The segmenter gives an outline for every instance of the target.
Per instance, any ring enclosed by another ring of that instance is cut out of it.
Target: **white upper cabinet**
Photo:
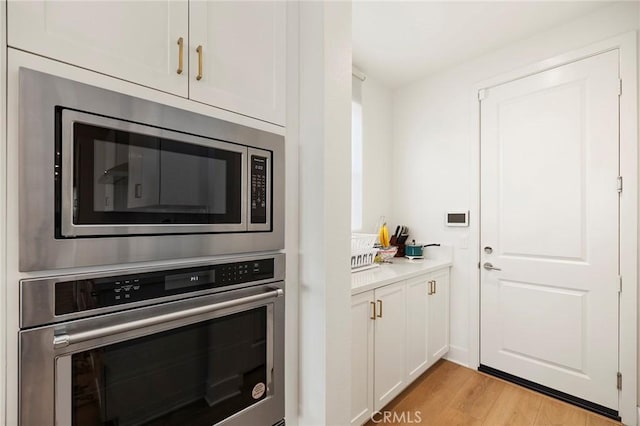
[[[10,0],[8,4],[8,45],[13,47],[220,108],[279,125],[285,125],[286,1],[208,1],[190,0],[118,1],[32,1]]]
[[[188,93],[188,76],[186,52],[188,44],[188,2],[179,0],[133,1],[23,1],[13,0],[8,2],[8,42],[10,46],[153,88],[186,97]],[[182,37],[184,43],[183,72],[178,74],[180,47],[177,41]]]
[[[190,98],[198,101],[274,123],[283,125],[285,120],[285,65],[286,43],[286,1],[190,1]]]

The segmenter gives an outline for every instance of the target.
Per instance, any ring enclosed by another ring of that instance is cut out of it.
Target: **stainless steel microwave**
[[[20,270],[25,271],[274,250],[284,248],[284,136],[228,122],[35,71],[20,68],[19,111]]]

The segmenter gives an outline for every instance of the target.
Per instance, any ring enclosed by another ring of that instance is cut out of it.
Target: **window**
[[[351,155],[352,161],[351,216],[351,225],[352,231],[361,231],[363,223],[363,150],[362,129],[363,125],[361,93],[362,80],[354,75],[352,78],[352,151]]]

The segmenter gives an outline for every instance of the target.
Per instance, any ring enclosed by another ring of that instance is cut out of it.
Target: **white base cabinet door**
[[[351,313],[352,327],[351,368],[352,379],[351,384],[351,425],[360,425],[368,421],[373,413],[373,371],[374,325],[375,305],[373,291],[352,296]]]
[[[438,360],[444,356],[449,350],[449,270],[448,268],[408,280],[406,284],[407,293],[406,308],[406,367],[407,381],[411,382],[423,373]]]
[[[428,325],[427,329],[428,341],[427,345],[429,356],[428,365],[431,366],[448,352],[449,348],[449,304],[450,286],[449,269],[444,269],[429,275],[429,279],[432,283],[432,287],[428,299],[429,303],[428,310]]]
[[[286,1],[207,1],[195,0],[190,2],[190,67],[191,76],[190,95],[191,99],[284,126],[285,111]]]
[[[147,1],[28,1],[10,0],[7,4],[8,31],[7,35],[9,46],[156,89],[186,97],[188,93],[187,47],[188,43],[188,14],[189,6],[186,1],[167,0]],[[183,71],[178,73],[180,62],[180,48],[178,41],[181,37],[183,41]]]
[[[375,297],[376,309],[374,349],[374,410],[380,410],[404,389],[406,380],[405,371],[405,328],[406,324],[405,317],[405,311],[406,289],[405,282],[400,282],[376,289],[374,293]]]
[[[428,310],[429,298],[428,293],[430,276],[421,276],[407,281],[406,286],[406,333],[406,373],[409,381],[412,381],[423,373],[428,368],[430,360],[428,346],[428,328],[429,310]]]

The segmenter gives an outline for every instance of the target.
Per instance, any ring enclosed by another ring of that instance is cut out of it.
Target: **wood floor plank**
[[[478,419],[467,413],[461,411],[453,407],[448,407],[443,410],[431,424],[435,426],[449,425],[454,426],[482,426],[482,421]]]
[[[456,409],[474,418],[482,421],[486,417],[499,396],[507,385],[502,382],[497,381],[492,378],[481,375],[474,375],[465,385],[461,391],[456,394],[454,405]]]
[[[464,425],[473,426],[500,426],[504,425],[523,426],[549,426],[553,425],[580,426],[622,426],[620,423],[516,385],[456,364],[444,360],[437,363],[373,417],[375,421],[369,421],[366,426],[413,426],[417,425],[434,426]]]
[[[618,426],[621,424],[620,423],[595,414],[590,414],[587,418],[587,426]]]
[[[500,395],[499,395],[490,412],[483,423],[488,426],[510,425],[519,426],[527,426],[534,425],[542,402],[542,396],[533,392],[507,384]]]
[[[585,426],[587,421],[587,412],[571,405],[560,401],[549,398],[544,398],[540,407],[536,421],[534,426],[554,426],[558,425]]]

